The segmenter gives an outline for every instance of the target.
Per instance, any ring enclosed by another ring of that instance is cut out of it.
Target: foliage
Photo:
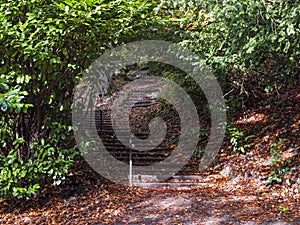
[[[46,182],[45,178],[51,177],[53,184],[58,185],[65,180],[65,175],[69,169],[73,161],[74,153],[73,149],[56,149],[55,147],[51,147],[50,143],[46,144],[44,139],[41,139],[40,143],[32,143],[30,150],[34,150],[34,156],[25,162],[18,156],[18,151],[12,148],[7,157],[0,155],[1,174],[0,179],[0,192],[1,196],[11,196],[21,198],[26,197],[30,197],[36,194],[41,185]]]
[[[243,153],[245,153],[247,149],[251,147],[253,144],[252,140],[255,136],[253,135],[245,136],[243,132],[238,130],[238,128],[237,127],[232,125],[228,125],[228,131],[230,139],[230,142],[233,148],[232,151],[234,153],[238,152]]]
[[[278,142],[273,141],[271,145],[270,152],[273,157],[271,164],[273,167],[272,171],[271,169],[271,174],[268,178],[265,183],[267,184],[276,183],[282,183],[284,178],[289,174],[293,174],[292,173],[295,168],[290,168],[287,164],[291,162],[291,160],[289,159],[282,159],[281,156],[282,149],[286,140],[287,139],[280,138]],[[286,182],[289,183],[289,179],[287,177]]]
[[[278,206],[280,207],[278,207],[280,212],[282,213],[286,213],[289,212],[289,209],[281,205]]]
[[[7,72],[6,71],[6,67],[5,66],[1,68],[0,73],[0,109],[2,112],[6,112],[8,110],[12,111],[14,109],[16,113],[20,112],[22,109],[25,113],[29,107],[32,107],[32,104],[26,104],[22,103],[22,99],[29,94],[25,91],[20,90],[21,86],[10,87],[8,81],[3,73]]]
[[[274,169],[272,169],[271,174],[265,182],[266,184],[270,184],[274,182],[275,183],[279,183],[279,184],[283,182],[283,178],[287,175],[292,173],[294,169],[293,168],[285,167],[277,167]],[[288,182],[289,184],[289,180],[285,180]]]
[[[0,2],[0,84],[1,126],[0,130],[2,175],[0,181],[1,195],[22,197],[31,196],[40,188],[44,181],[49,180],[58,185],[64,179],[64,175],[68,170],[76,153],[72,136],[70,113],[74,86],[80,79],[81,72],[85,69],[105,50],[123,42],[136,40],[155,36],[158,25],[151,14],[156,4],[154,1],[128,1],[74,0],[40,1],[33,0],[17,1],[13,0]]]
[[[300,46],[300,7],[298,3],[294,1],[284,2],[280,0],[269,1],[261,0],[248,0],[244,1],[232,0],[221,1],[217,0],[189,1],[182,0],[176,1],[167,0],[161,2],[160,11],[164,19],[169,22],[169,29],[173,34],[173,40],[187,47],[196,53],[201,57],[210,65],[222,86],[225,95],[229,100],[229,104],[234,104],[234,108],[243,106],[244,94],[257,96],[264,88],[271,89],[279,85],[283,82],[291,82],[298,76],[299,70],[300,54],[298,50]],[[238,105],[236,99],[240,102]]]
[[[280,161],[280,154],[282,151],[282,147],[284,143],[287,140],[283,138],[279,138],[279,141],[278,142],[274,141],[272,142],[270,150],[271,155],[274,157],[273,162],[272,164],[274,165],[279,159]]]

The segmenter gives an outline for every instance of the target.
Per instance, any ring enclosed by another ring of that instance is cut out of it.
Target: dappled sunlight
[[[266,123],[268,118],[269,117],[262,113],[255,113],[255,114],[250,116],[244,117],[236,121],[235,124],[250,124],[259,122],[264,123]]]

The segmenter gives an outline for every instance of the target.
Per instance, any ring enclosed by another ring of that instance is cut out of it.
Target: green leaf
[[[4,83],[0,81],[0,89],[5,90],[3,91],[8,91],[9,89],[9,88],[8,84]]]
[[[34,184],[33,187],[35,190],[39,189],[40,187],[40,185],[38,184]]]
[[[86,2],[88,6],[92,6],[94,4],[94,0],[86,0]]]
[[[2,101],[1,104],[1,110],[5,112],[8,108],[8,106],[6,102],[4,101]]]
[[[6,73],[7,69],[7,66],[1,66],[0,69],[0,74],[2,74]],[[1,83],[1,79],[0,81]]]

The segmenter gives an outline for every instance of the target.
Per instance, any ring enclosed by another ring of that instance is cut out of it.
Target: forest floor
[[[246,136],[254,135],[253,144],[243,153],[231,154],[232,150],[227,137],[218,156],[210,168],[201,174],[202,178],[197,181],[203,185],[193,186],[146,188],[131,187],[110,182],[94,172],[82,158],[78,157],[74,166],[68,175],[67,183],[57,187],[47,186],[40,192],[43,194],[29,200],[2,199],[0,209],[0,224],[161,224],[257,224],[300,224],[300,145],[300,103],[299,81],[291,86],[280,89],[278,93],[274,92],[267,94],[261,98],[253,101],[252,106],[233,122]],[[267,184],[268,179],[271,183]]]

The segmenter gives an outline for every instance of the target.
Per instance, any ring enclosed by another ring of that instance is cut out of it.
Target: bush
[[[18,156],[18,151],[15,149],[11,150],[7,156],[0,155],[0,167],[1,171],[0,182],[0,195],[3,197],[9,197],[11,196],[20,198],[27,197],[31,197],[36,194],[41,185],[48,181],[47,178],[51,178],[51,182],[55,185],[58,185],[64,181],[66,177],[65,176],[73,162],[73,158],[76,153],[72,148],[68,149],[59,149],[52,147],[53,145],[45,143],[44,139],[41,139],[40,143],[33,143],[29,149],[34,151],[33,156],[25,162]],[[20,142],[24,140],[16,140]]]
[[[81,74],[101,53],[117,44],[124,42],[153,37],[158,26],[154,16],[149,16],[157,3],[153,1],[112,1],[82,0],[78,1],[68,0],[47,0],[43,1],[29,0],[19,1],[14,0],[0,2],[0,105],[1,121],[0,136],[1,148],[0,165],[1,169],[0,188],[0,196],[26,197],[35,194],[44,183],[50,181],[55,184],[59,184],[63,180],[77,152],[74,147],[70,117],[73,89],[80,79]]]
[[[253,146],[253,140],[255,137],[256,136],[252,135],[247,136],[235,126],[231,124],[230,123],[227,127],[229,138],[230,136],[230,142],[232,146],[232,153],[246,153],[246,150]]]
[[[189,48],[205,60],[210,65],[220,82],[227,97],[241,95],[241,94],[254,95],[268,86],[290,82],[297,78],[299,73],[300,53],[298,50],[300,46],[300,5],[294,1],[284,1],[279,0],[267,1],[248,0],[244,1],[232,0],[221,1],[217,0],[189,1],[182,0],[178,1],[167,0],[162,2],[160,6],[162,16],[169,22],[169,29],[173,31],[173,40]],[[231,99],[230,101],[235,103],[237,101]]]

